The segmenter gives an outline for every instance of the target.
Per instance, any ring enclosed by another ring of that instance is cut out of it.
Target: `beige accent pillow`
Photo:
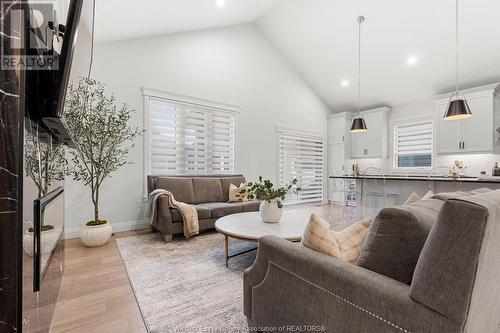
[[[360,221],[338,232],[332,230],[330,224],[314,214],[312,214],[306,227],[301,241],[302,245],[311,249],[340,259],[346,262],[353,263],[356,261],[360,253],[365,239],[368,233],[371,223],[371,219],[369,218]]]
[[[414,191],[410,196],[403,204],[403,205],[407,205],[415,202],[421,200],[421,199]]]
[[[246,189],[247,187],[246,183],[241,183],[239,187],[231,183],[229,187],[229,201],[227,202],[235,202],[248,201],[248,193],[245,193],[242,198],[237,197],[237,196],[240,192],[242,189]]]
[[[434,194],[432,191],[428,191],[421,199],[422,200],[427,200],[431,198]]]

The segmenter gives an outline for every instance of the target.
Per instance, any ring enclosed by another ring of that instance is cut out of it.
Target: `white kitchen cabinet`
[[[335,175],[344,175],[348,171],[347,168],[346,162],[350,157],[350,128],[353,114],[348,112],[342,112],[344,113],[333,114],[328,117],[328,176]],[[338,193],[334,196],[333,194],[335,189],[339,187],[341,180],[329,179],[328,184],[328,199],[331,201],[342,201]]]
[[[343,112],[331,115],[328,118],[328,143],[329,141],[328,150],[329,161],[328,166],[328,175],[337,174],[344,174],[345,170],[345,161],[350,158],[350,128],[353,114],[348,112]]]
[[[388,158],[388,114],[390,110],[388,107],[381,107],[375,109],[362,112],[364,118],[368,129],[368,131],[363,133],[352,133],[350,137],[351,145],[351,155],[352,159],[377,158]]]
[[[330,145],[329,150],[329,174],[343,175],[345,170],[345,163],[347,158],[346,153],[346,149],[344,144],[336,144],[334,145]]]
[[[457,153],[461,152],[462,130],[462,121],[460,120],[452,121],[454,120],[449,121],[443,120],[443,115],[445,114],[448,103],[448,100],[444,101],[439,101],[436,105],[436,114],[435,118],[436,130],[436,134],[435,138],[436,142],[437,153],[443,154],[448,153]]]
[[[351,123],[352,119],[352,113],[344,112],[328,116],[328,140],[329,144],[345,144],[348,140],[348,136]]]
[[[493,126],[494,122],[494,103],[492,94],[487,94],[490,96],[468,96],[467,99],[469,106],[472,110],[477,110],[473,113],[473,117],[469,119],[463,120],[462,150],[469,152],[489,152],[493,151],[494,145],[494,130]]]
[[[497,114],[499,110],[494,109],[497,103],[496,98],[495,86],[490,86],[486,89],[480,90],[480,87],[473,90],[463,91],[472,113],[472,117],[468,119],[453,121],[443,119],[449,101],[449,97],[443,98],[436,101],[436,113],[435,117],[436,139],[436,149],[438,154],[459,154],[485,152],[494,152],[496,138],[494,125],[498,118]]]

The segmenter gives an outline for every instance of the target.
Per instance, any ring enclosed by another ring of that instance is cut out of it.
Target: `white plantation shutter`
[[[235,120],[233,114],[222,112],[214,112],[210,114],[211,118],[210,122],[211,126],[210,130],[212,139],[211,154],[211,168],[213,173],[218,173],[223,174],[228,173],[232,173],[234,169],[234,134]]]
[[[418,167],[423,168],[432,166],[433,140],[433,124],[431,120],[424,121],[400,124],[395,127],[395,163],[396,167]]]
[[[158,175],[217,174],[229,174],[234,172],[234,133],[235,117],[234,113],[216,110],[206,107],[193,105],[155,98],[149,98],[150,126],[150,162],[151,174]]]
[[[323,138],[286,130],[278,130],[279,170],[279,182],[281,187],[296,178],[298,181],[297,185],[303,189],[296,195],[289,195],[286,201],[287,204],[295,203],[316,202],[323,200],[324,149],[324,142]]]

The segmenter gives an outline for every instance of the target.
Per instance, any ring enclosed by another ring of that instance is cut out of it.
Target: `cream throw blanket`
[[[199,223],[197,211],[194,207],[188,204],[181,202],[176,201],[172,193],[166,190],[162,189],[156,189],[149,194],[148,203],[150,214],[150,223],[152,224],[156,217],[157,205],[157,201],[159,197],[165,195],[168,199],[168,203],[170,208],[177,209],[181,214],[183,222],[183,231],[184,235],[187,239],[195,235],[199,234]]]

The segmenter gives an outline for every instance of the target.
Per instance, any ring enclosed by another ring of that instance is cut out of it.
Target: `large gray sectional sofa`
[[[260,203],[259,201],[250,201],[244,202],[228,203],[229,197],[229,187],[231,183],[237,186],[246,182],[244,175],[221,175],[199,176],[151,176],[147,176],[148,192],[149,193],[156,189],[164,189],[169,191],[174,194],[175,200],[193,205],[197,210],[199,221],[200,231],[206,230],[214,228],[215,222],[218,218],[231,214],[245,212],[258,211]],[[171,241],[174,234],[183,234],[183,227],[181,214],[178,210],[169,208],[167,198],[163,196],[158,199],[156,217],[151,227],[161,233],[165,242]]]
[[[251,331],[297,331],[304,329],[328,332],[371,333],[404,332],[446,333],[465,332],[472,333],[499,332],[500,322],[500,189],[479,194],[457,193],[438,195],[432,199],[405,206],[383,209],[374,220],[357,263],[350,264],[304,247],[272,236],[263,237],[260,241],[256,261],[244,274],[244,309]]]

